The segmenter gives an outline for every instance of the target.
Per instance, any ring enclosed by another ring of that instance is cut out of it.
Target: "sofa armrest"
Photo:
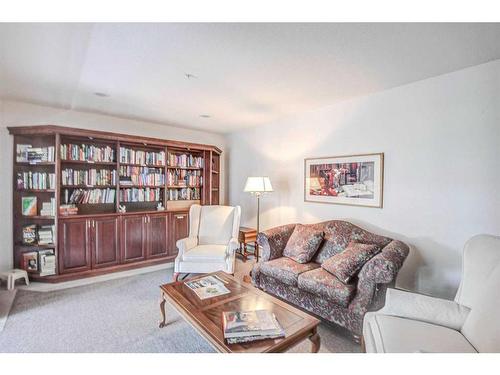
[[[375,313],[394,316],[416,320],[442,326],[457,330],[461,329],[470,310],[470,309],[453,301],[390,288],[386,291],[386,302],[384,307]]]
[[[176,243],[177,249],[178,247],[178,257],[182,256],[183,254],[198,245],[198,238],[196,237],[186,237],[188,238],[179,239]]]
[[[257,242],[261,250],[260,255],[263,262],[281,257],[284,249],[289,239],[295,228],[296,224],[290,224],[286,225],[280,226],[258,233]]]
[[[409,247],[404,243],[397,240],[393,240],[383,248],[381,252],[376,255],[372,258],[363,266],[358,275],[358,282],[356,295],[351,303],[352,308],[366,311],[372,302],[376,292],[378,284],[391,284],[395,282],[398,273],[409,253]]]

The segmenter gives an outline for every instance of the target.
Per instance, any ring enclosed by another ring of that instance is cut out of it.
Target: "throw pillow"
[[[344,251],[329,258],[322,263],[322,268],[336,277],[344,283],[348,283],[353,278],[366,262],[380,251],[380,247],[373,244],[366,244],[355,242],[350,242]]]
[[[312,259],[322,242],[324,234],[323,231],[301,224],[297,224],[284,249],[283,255],[292,259],[299,263],[307,263]]]

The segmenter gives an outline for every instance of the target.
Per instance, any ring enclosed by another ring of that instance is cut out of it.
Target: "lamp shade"
[[[244,188],[244,192],[258,193],[263,192],[272,192],[273,190],[269,177],[248,177]]]

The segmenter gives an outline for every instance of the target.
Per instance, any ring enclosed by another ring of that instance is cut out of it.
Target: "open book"
[[[225,287],[224,283],[219,277],[213,276],[208,276],[198,279],[191,281],[186,281],[185,285],[195,292],[198,297],[203,300],[204,299],[215,297],[226,294],[230,294],[230,290]]]

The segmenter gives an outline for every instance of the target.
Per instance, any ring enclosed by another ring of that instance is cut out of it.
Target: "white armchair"
[[[209,206],[191,205],[189,215],[189,237],[177,241],[178,254],[175,260],[174,269],[174,280],[177,280],[180,273],[206,273],[218,271],[234,274],[235,252],[239,245],[237,238],[240,224],[241,210],[240,206]]]
[[[386,304],[381,310],[365,314],[363,329],[363,337],[366,352],[500,352],[500,321],[498,317],[500,309],[500,237],[488,235],[479,235],[470,239],[464,247],[462,277],[461,283],[454,301],[446,300],[388,288],[386,296]]]

